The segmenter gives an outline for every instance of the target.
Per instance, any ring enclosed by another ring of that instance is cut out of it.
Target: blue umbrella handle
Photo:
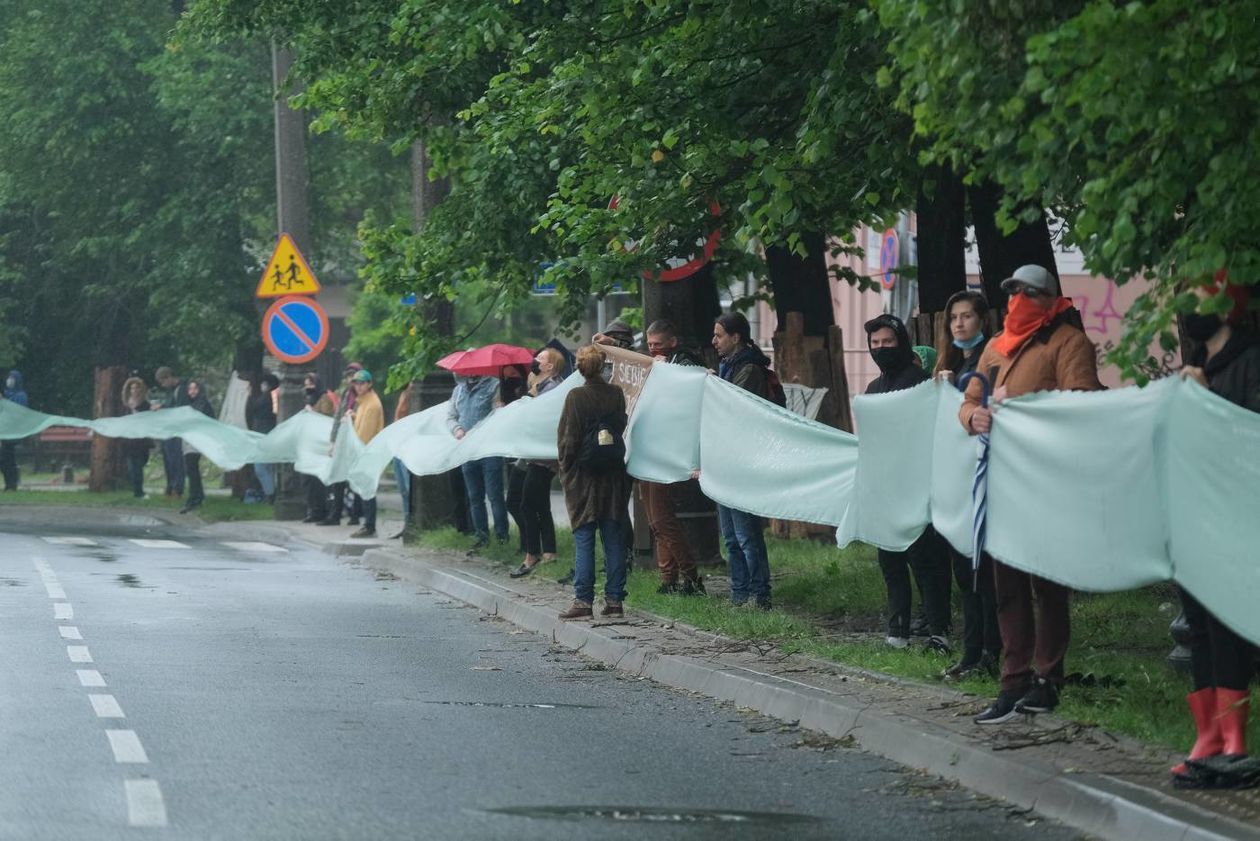
[[[958,383],[958,388],[965,392],[971,379],[978,379],[982,385],[981,406],[987,409],[992,389],[990,379],[976,370],[965,374],[961,377]]]

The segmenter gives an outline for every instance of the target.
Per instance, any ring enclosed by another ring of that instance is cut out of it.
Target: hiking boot
[[[1005,723],[1020,715],[1016,710],[1016,698],[1014,694],[1002,691],[988,707],[973,719],[974,723],[980,725],[989,725]]]
[[[680,592],[680,587],[678,583],[674,581],[663,581],[656,590],[657,595],[672,595]]]
[[[589,619],[593,617],[592,604],[578,599],[574,599],[569,608],[558,615],[558,618],[562,620],[568,620]]]
[[[698,577],[694,579],[687,579],[682,582],[679,592],[684,596],[707,596],[707,592],[702,579]]]
[[[942,635],[930,635],[925,643],[925,650],[929,652],[947,655],[951,654],[952,650],[946,637]]]
[[[897,649],[907,649],[910,643],[909,638],[889,635],[885,640],[886,644],[891,647]]]
[[[605,599],[605,603],[600,612],[600,617],[618,618],[624,616],[623,602]]]
[[[1038,676],[1034,678],[1033,686],[1015,703],[1015,710],[1020,714],[1034,714],[1051,712],[1058,704],[1058,691],[1054,684],[1046,678]]]
[[[350,538],[355,539],[372,538],[376,537],[377,532],[374,528],[362,527],[351,534]]]

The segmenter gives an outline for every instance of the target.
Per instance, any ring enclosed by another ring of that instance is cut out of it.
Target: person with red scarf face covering
[[[989,342],[978,363],[977,370],[988,377],[994,389],[991,400],[995,407],[1004,399],[1042,390],[1100,390],[1095,347],[1085,334],[1079,312],[1061,295],[1057,278],[1042,266],[1024,265],[1001,285],[1011,297],[1002,332]],[[998,724],[1020,715],[1047,712],[1056,707],[1064,672],[1063,665],[1070,638],[1068,589],[1057,583],[993,562],[998,621],[1004,652],[999,697],[974,720],[979,724]],[[991,428],[994,409],[981,407],[981,382],[970,382],[959,419],[970,434],[988,433]]]

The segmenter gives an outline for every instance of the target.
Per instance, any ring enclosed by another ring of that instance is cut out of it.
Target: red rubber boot
[[[1223,747],[1223,742],[1217,704],[1217,688],[1209,687],[1194,691],[1185,697],[1197,730],[1197,738],[1189,754],[1188,759],[1200,759],[1220,754]],[[1189,770],[1184,762],[1172,768],[1171,773],[1176,776],[1185,775]]]
[[[1217,717],[1223,742],[1222,753],[1231,756],[1247,755],[1245,740],[1249,711],[1250,690],[1233,690],[1217,688],[1216,693]]]

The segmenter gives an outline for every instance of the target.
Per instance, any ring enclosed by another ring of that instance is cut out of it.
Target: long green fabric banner
[[[1003,562],[1083,591],[1115,591],[1174,579],[1240,634],[1260,643],[1260,520],[1253,511],[1260,482],[1260,418],[1193,383],[1172,377],[1149,385],[1096,393],[1038,393],[1009,401],[996,412],[989,453],[987,551]],[[906,549],[931,523],[960,553],[971,554],[972,486],[978,451],[956,419],[961,395],[949,385],[929,382],[901,392],[854,399],[859,437],[801,418],[696,368],[655,363],[638,392],[627,433],[628,469],[638,479],[661,482],[684,481],[698,470],[704,493],[721,504],[765,516],[834,525],[840,546],[858,540],[892,550]],[[46,415],[0,400],[0,439],[23,438],[53,425],[81,426],[114,437],[183,438],[226,470],[249,463],[286,462],[327,482],[346,480],[363,497],[375,496],[380,475],[395,456],[417,475],[441,473],[469,460],[490,456],[555,459],[555,431],[566,393],[581,383],[576,375],[540,398],[519,400],[494,412],[458,442],[447,431],[445,403],[392,424],[365,447],[347,425],[329,453],[332,419],[305,411],[264,436],[228,426],[185,408],[93,421]]]

